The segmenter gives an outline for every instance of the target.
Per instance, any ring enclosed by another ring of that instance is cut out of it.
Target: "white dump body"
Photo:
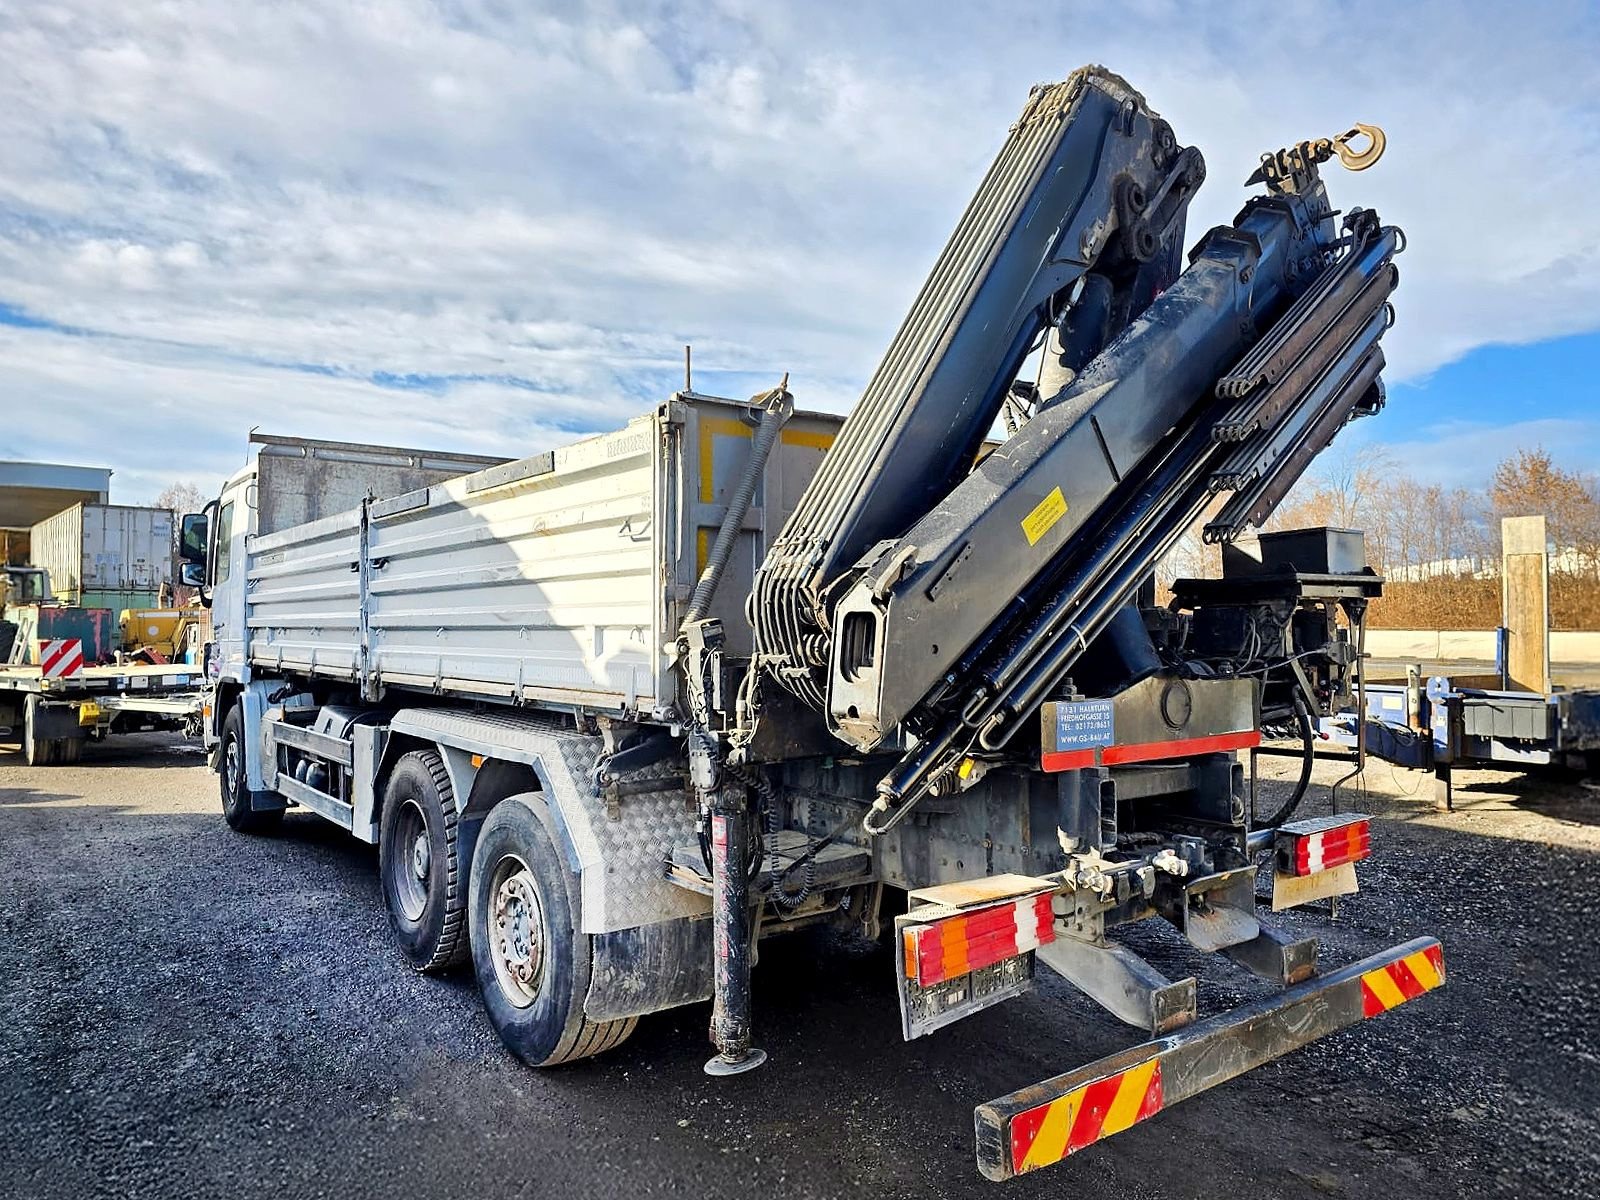
[[[370,699],[395,686],[441,694],[665,717],[675,699],[668,648],[751,450],[756,415],[743,404],[682,393],[622,429],[249,540],[247,614],[250,659],[256,668],[350,681]],[[830,445],[841,418],[796,412],[769,460],[711,613],[724,622],[730,654],[748,653],[751,638],[742,607],[756,567]]]

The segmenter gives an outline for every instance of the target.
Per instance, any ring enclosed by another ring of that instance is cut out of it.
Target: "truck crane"
[[[1372,832],[1359,812],[1302,817],[1315,723],[1359,694],[1364,610],[1381,588],[1356,532],[1321,529],[1251,535],[1346,422],[1383,407],[1382,350],[1404,237],[1367,208],[1333,209],[1320,167],[1368,168],[1385,149],[1382,131],[1368,124],[1263,156],[1237,219],[1202,236],[1184,261],[1186,214],[1206,167],[1132,86],[1101,67],[1034,90],[855,408],[844,419],[796,410],[786,382],[742,404],[684,388],[621,430],[508,462],[257,435],[255,457],[183,531],[214,612],[206,728],[229,825],[262,833],[303,807],[376,844],[389,918],[402,954],[420,972],[472,964],[489,1017],[510,1051],[544,1067],[615,1047],[645,1014],[711,999],[712,1076],[758,1067],[749,978],[759,940],[823,924],[888,939],[904,1037],[916,1039],[1029,990],[1042,963],[1143,1035],[1127,1049],[975,1106],[976,1164],[992,1180],[1044,1167],[1277,1056],[1423,995],[1446,978],[1439,942],[1424,936],[1345,965],[1320,965],[1316,939],[1290,933],[1257,903],[1262,876],[1277,910],[1350,893]],[[1200,1020],[1195,978],[1168,979],[1114,931],[1144,921],[1269,983],[1270,995]],[[1280,727],[1305,738],[1301,780],[1264,815],[1240,754]],[[1156,565],[1193,528],[1223,547],[1223,577],[1179,582],[1169,605],[1154,603]]]

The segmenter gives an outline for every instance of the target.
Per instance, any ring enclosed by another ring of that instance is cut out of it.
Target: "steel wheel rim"
[[[425,818],[420,806],[415,799],[408,798],[402,802],[396,821],[389,873],[392,892],[404,918],[413,923],[420,921],[427,904],[431,879],[431,847]]]
[[[229,738],[224,753],[224,779],[230,806],[236,805],[240,789],[240,777],[241,759],[238,738]]]
[[[543,911],[532,871],[520,857],[507,854],[496,866],[490,882],[488,924],[490,954],[502,992],[515,1007],[525,1008],[533,1004],[540,993],[548,938]]]

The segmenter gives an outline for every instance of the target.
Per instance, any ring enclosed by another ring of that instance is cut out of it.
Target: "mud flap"
[[[596,1021],[610,1021],[662,1011],[712,998],[712,928],[708,919],[677,919],[645,926],[591,935],[592,958],[590,981],[584,1004],[585,1016]]]

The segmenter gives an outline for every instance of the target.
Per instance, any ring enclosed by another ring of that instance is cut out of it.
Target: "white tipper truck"
[[[214,617],[205,725],[229,825],[264,833],[298,806],[373,842],[395,940],[418,971],[471,963],[490,1019],[506,1045],[531,1065],[553,1065],[613,1048],[649,1013],[711,999],[712,1075],[755,1068],[749,976],[758,940],[821,924],[887,933],[904,1036],[916,1038],[1029,990],[1042,963],[1143,1034],[1143,1041],[976,1107],[976,1165],[993,1180],[1043,1167],[1295,1048],[1417,998],[1445,981],[1440,944],[1425,936],[1331,968],[1256,903],[1262,876],[1277,908],[1350,893],[1372,829],[1359,812],[1296,819],[1315,748],[1315,722],[1359,695],[1364,609],[1382,587],[1348,530],[1239,542],[1350,419],[1376,411],[1399,232],[1360,208],[1337,220],[1317,168],[1333,158],[1362,170],[1382,152],[1382,133],[1367,125],[1266,156],[1251,181],[1266,189],[1183,258],[1184,215],[1204,165],[1123,79],[1091,67],[1034,92],[864,394],[847,419],[796,411],[783,384],[744,403],[682,390],[618,429],[507,462],[267,436],[206,513],[185,519],[186,575],[203,575]],[[1194,978],[1170,980],[1114,933],[1143,921],[1270,983],[1270,994],[1200,1021]],[[1155,563],[1199,521],[1227,549],[1224,577],[1177,586],[1181,604],[1154,605]],[[1262,813],[1246,752],[1278,727],[1300,733],[1305,775]]]

